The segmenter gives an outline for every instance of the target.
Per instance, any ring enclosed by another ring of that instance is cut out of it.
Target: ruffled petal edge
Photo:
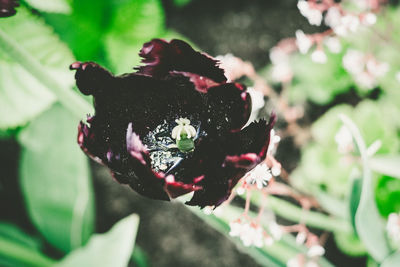
[[[187,43],[181,40],[174,39],[169,42],[161,39],[154,39],[149,42],[145,43],[139,54],[143,58],[142,61],[143,65],[135,68],[138,73],[154,77],[163,78],[173,71],[194,73],[195,74],[206,77],[218,83],[225,82],[226,78],[224,74],[224,70],[218,67],[218,61],[207,55],[196,51]]]

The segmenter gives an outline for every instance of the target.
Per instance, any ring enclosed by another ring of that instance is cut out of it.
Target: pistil
[[[178,124],[173,129],[171,135],[172,138],[176,140],[176,144],[178,148],[181,152],[189,152],[193,150],[194,148],[194,142],[193,140],[196,136],[196,129],[191,125],[190,124],[190,120],[186,118],[180,118],[174,121]]]

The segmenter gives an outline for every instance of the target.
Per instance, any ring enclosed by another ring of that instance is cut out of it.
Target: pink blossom
[[[301,30],[297,30],[295,34],[296,34],[296,44],[299,49],[300,53],[305,54],[306,54],[311,47],[312,45],[312,40],[304,34],[305,33]]]
[[[342,49],[342,47],[341,43],[339,39],[335,37],[327,37],[323,39],[325,44],[331,52],[337,54],[335,53],[340,53]]]
[[[311,58],[313,62],[322,64],[326,63],[327,59],[327,57],[324,51],[320,49],[315,50],[311,55]]]
[[[325,16],[325,24],[330,27],[333,28],[339,25],[342,16],[340,10],[336,7],[330,7],[328,10],[326,15]]]
[[[322,13],[321,11],[311,6],[310,5],[308,2],[301,0],[300,0],[297,5],[298,8],[301,14],[308,19],[309,23],[312,25],[320,26],[323,18]]]
[[[350,14],[348,14],[346,15],[341,17],[340,22],[341,23],[332,27],[332,28],[337,35],[342,36],[347,36],[349,33],[356,32],[359,26],[360,22],[358,17]]]

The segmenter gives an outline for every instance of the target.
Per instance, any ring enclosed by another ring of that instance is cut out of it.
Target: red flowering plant
[[[252,123],[245,127],[251,112],[251,98],[242,84],[228,82],[217,61],[209,56],[194,50],[186,43],[180,40],[167,41],[154,39],[144,45],[140,52],[144,65],[136,68],[136,72],[119,76],[115,76],[94,62],[74,62],[70,68],[76,70],[76,83],[82,94],[94,96],[95,115],[87,118],[87,124],[81,122],[79,126],[78,142],[83,151],[96,161],[105,165],[110,169],[115,179],[120,183],[127,184],[138,193],[154,199],[167,200],[194,191],[193,198],[185,204],[203,206],[218,206],[229,197],[233,188],[244,175],[265,159],[270,139],[270,133],[275,121],[275,114],[271,115],[270,119]]]

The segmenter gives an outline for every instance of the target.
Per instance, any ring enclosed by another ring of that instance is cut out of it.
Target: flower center
[[[194,148],[194,143],[193,139],[195,138],[197,133],[195,128],[191,125],[190,126],[190,122],[191,121],[186,118],[181,118],[174,121],[178,124],[178,125],[173,128],[171,135],[173,139],[176,139],[176,145],[178,149],[182,152],[188,152],[193,150]]]
[[[156,171],[161,171],[168,173],[184,159],[191,155],[191,152],[195,149],[194,140],[198,138],[198,135],[205,135],[205,132],[197,132],[195,128],[200,129],[200,122],[191,123],[189,119],[185,118],[180,118],[176,120],[169,122],[165,120],[153,130],[148,133],[143,139],[143,144],[146,145],[149,152],[152,168]]]

